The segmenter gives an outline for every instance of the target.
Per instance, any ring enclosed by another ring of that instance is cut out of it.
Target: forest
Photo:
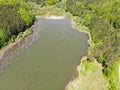
[[[52,5],[60,1],[58,0],[0,0],[0,23],[1,21],[0,26],[0,48],[4,47],[5,46],[10,42],[14,41],[14,40],[19,33],[25,30],[31,26],[34,22],[35,18],[35,15],[33,11],[31,5],[30,7],[29,2],[34,2],[43,6]]]
[[[91,32],[92,39],[95,44],[94,49],[91,54],[86,57],[88,57],[87,59],[89,62],[95,59],[96,60],[103,65],[103,73],[105,77],[109,82],[110,83],[110,87],[109,90],[117,90],[114,80],[115,79],[117,75],[117,71],[120,60],[120,0],[66,0],[66,6],[65,11],[68,12],[72,13],[73,16],[77,16],[83,19],[81,20],[83,21],[79,20],[79,21],[82,25],[88,27],[90,30],[90,34]],[[42,6],[46,6],[53,5],[58,2],[63,0],[0,0],[0,44],[0,48],[4,47],[5,46],[15,39],[19,33],[24,31],[28,28],[34,23],[35,19],[35,15],[33,10],[32,9],[32,8],[28,2],[34,2],[41,5]]]
[[[104,68],[103,67],[103,72],[105,76],[106,76],[109,81],[111,86],[109,89],[110,90],[117,90],[114,81],[115,76],[116,78],[117,73],[117,69],[119,64],[118,63],[120,59],[120,0],[67,0],[66,5],[66,11],[67,11],[71,12],[74,16],[78,16],[82,18],[83,19],[82,23],[80,20],[80,24],[81,23],[90,29],[91,35],[93,40],[95,44],[94,49],[91,55],[88,55],[88,59],[86,60],[90,61],[94,59],[95,59],[100,63],[102,64]]]
[[[28,2],[26,2],[23,0],[17,1],[19,0],[0,0],[0,23],[1,21],[0,26],[0,48],[1,48],[8,44],[9,42],[14,41],[14,40],[20,31],[21,32],[25,30],[25,29],[30,27],[34,20],[35,16],[30,7],[27,3]]]

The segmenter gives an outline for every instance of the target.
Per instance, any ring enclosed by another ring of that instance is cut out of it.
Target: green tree
[[[2,29],[0,27],[0,48],[5,45],[8,40],[8,36],[6,32]]]

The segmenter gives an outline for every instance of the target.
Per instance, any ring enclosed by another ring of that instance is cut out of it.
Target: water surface
[[[88,45],[87,43],[88,37],[85,33],[79,32],[71,27],[71,23],[70,20],[66,19],[57,20],[47,19],[39,19],[37,23],[35,25],[33,29],[34,29],[34,33],[26,38],[20,45],[19,49],[25,49],[22,53],[17,56],[13,61],[14,61],[9,67],[5,69],[4,73],[1,74],[0,79],[0,90],[64,90],[65,87],[68,82],[72,79],[75,74],[75,71],[76,67],[80,62],[81,57],[85,55],[87,53]],[[30,48],[26,49],[29,45],[33,45]]]

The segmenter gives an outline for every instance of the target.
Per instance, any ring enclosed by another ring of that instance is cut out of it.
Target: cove
[[[8,66],[0,76],[0,90],[64,90],[67,84],[75,75],[76,71],[76,67],[80,62],[80,60],[83,56],[87,54],[88,44],[87,42],[88,38],[87,34],[78,31],[72,28],[71,20],[70,20],[66,18],[57,20],[58,19],[49,19],[40,18],[37,22],[32,29],[33,29],[33,34],[32,34],[23,40],[17,48],[21,49],[16,52],[15,53],[22,51],[22,52],[13,59],[14,62]],[[28,47],[30,47],[28,49],[24,49]],[[14,53],[14,49],[13,52]]]

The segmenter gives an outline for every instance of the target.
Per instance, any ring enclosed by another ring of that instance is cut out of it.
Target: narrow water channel
[[[25,49],[22,53],[21,53],[13,60],[14,62],[8,67],[5,70],[0,76],[0,90],[64,90],[65,87],[69,81],[73,78],[75,74],[76,66],[80,63],[80,59],[87,53],[88,46],[87,42],[88,38],[87,34],[78,31],[73,29],[71,26],[71,21],[67,19],[54,20],[52,19],[39,19],[37,23],[35,25],[33,29],[33,34],[29,36],[20,44],[19,48],[21,49]],[[29,45],[32,45],[27,49],[26,49]],[[33,41],[38,40],[35,42]]]

